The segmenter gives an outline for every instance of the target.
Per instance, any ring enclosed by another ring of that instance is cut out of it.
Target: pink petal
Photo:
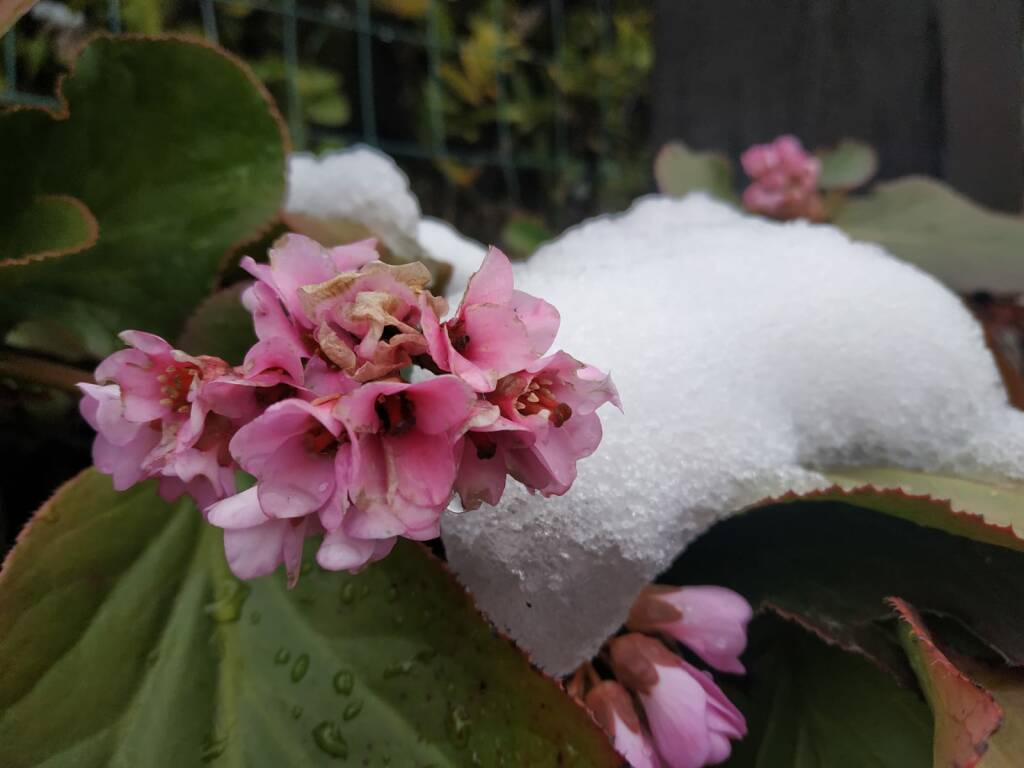
[[[450,344],[445,330],[441,325],[438,318],[430,304],[427,296],[424,292],[419,298],[419,303],[421,330],[427,343],[428,353],[438,367],[444,371],[449,371],[448,351]]]
[[[722,671],[740,674],[745,670],[739,658],[746,646],[746,628],[752,616],[751,606],[742,596],[731,590],[716,586],[693,586],[657,593],[657,599],[663,600],[677,609],[681,615],[676,621],[659,626],[658,630],[673,637],[686,645],[711,666]]]
[[[282,553],[285,538],[291,525],[288,520],[270,520],[260,525],[249,528],[229,529],[224,531],[224,547],[228,564],[232,572],[241,579],[250,579],[272,573],[282,561]]]
[[[327,255],[337,271],[342,272],[356,271],[363,266],[378,259],[379,255],[376,249],[377,243],[376,238],[369,238],[364,240],[327,249]]]
[[[454,376],[440,376],[411,385],[404,393],[413,402],[415,410],[415,430],[431,435],[458,429],[467,422],[477,398],[476,394],[465,384]]]
[[[257,487],[261,507],[270,516],[278,518],[296,518],[317,512],[330,498],[335,488],[334,456],[314,456],[305,448],[305,435],[296,435],[283,443],[263,464]]]
[[[506,304],[512,297],[514,279],[511,264],[507,257],[497,248],[490,247],[478,271],[471,276],[462,300],[461,308],[477,304]]]
[[[711,753],[711,736],[705,720],[707,697],[699,682],[689,673],[678,667],[659,667],[657,683],[649,693],[640,696],[656,747],[665,764],[671,768],[701,768],[706,765]]]
[[[317,553],[317,561],[323,568],[333,571],[345,570],[350,571],[356,571],[372,561],[377,550],[377,542],[373,540],[357,539],[348,535],[339,528],[324,535],[323,541]]]
[[[383,438],[383,445],[388,466],[392,467],[395,475],[394,483],[401,497],[418,506],[437,507],[443,508],[449,501],[456,470],[454,447],[446,436],[434,436],[413,431],[400,436]],[[401,517],[401,508],[396,505],[395,514]]]
[[[221,528],[233,530],[245,528],[251,528],[268,522],[272,519],[262,511],[258,499],[257,488],[254,486],[246,490],[217,502],[208,508],[205,513],[207,519],[211,524]]]
[[[536,355],[543,355],[549,348],[555,339],[560,323],[560,316],[556,308],[548,302],[517,290],[512,295],[510,305],[516,314],[526,327],[532,350]]]
[[[480,458],[475,444],[467,437],[464,441],[464,446],[455,483],[455,490],[459,494],[463,508],[470,510],[475,509],[483,502],[493,506],[497,505],[504,491],[506,480],[506,470],[503,450],[495,445],[495,455],[486,459]]]
[[[127,330],[117,334],[125,343],[151,357],[158,357],[171,355],[174,350],[168,342],[155,334],[139,331]]]

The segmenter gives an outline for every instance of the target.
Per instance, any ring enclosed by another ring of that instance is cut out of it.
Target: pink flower
[[[125,490],[140,481],[146,476],[143,467],[146,458],[161,439],[161,430],[158,420],[139,424],[124,419],[120,388],[117,384],[99,385],[82,383],[78,385],[84,395],[79,406],[83,418],[97,433],[93,443],[92,454],[93,462],[100,471],[112,476],[115,490]]]
[[[304,313],[315,325],[313,334],[322,355],[339,369],[361,382],[382,378],[410,364],[413,357],[427,352],[427,343],[419,329],[421,312],[426,311],[434,316],[447,310],[445,299],[432,296],[425,288],[432,276],[421,263],[393,266],[373,261],[356,272],[344,272],[320,284],[303,286],[299,291]]]
[[[268,264],[257,263],[250,257],[245,257],[240,261],[241,266],[261,283],[269,287],[283,306],[288,316],[299,328],[311,329],[314,324],[305,314],[299,292],[301,287],[325,282],[341,273],[353,271],[378,258],[375,248],[376,241],[368,240],[332,248],[325,248],[315,241],[305,236],[289,233],[276,240],[270,250]],[[281,319],[266,304],[263,308],[271,317],[266,318],[269,330]],[[260,304],[266,301],[266,293],[259,296]]]
[[[603,429],[595,410],[608,401],[621,408],[616,390],[609,376],[561,351],[530,364],[526,369],[500,379],[485,399],[498,409],[498,418],[470,425],[464,444],[456,487],[466,508],[471,510],[482,501],[495,505],[503,492],[506,472],[530,488],[547,495],[560,495],[567,491],[576,478],[576,462],[593,453],[601,439]]]
[[[639,695],[656,748],[665,765],[671,768],[697,768],[720,763],[727,759],[731,751],[730,739],[739,739],[746,735],[746,724],[742,715],[714,683],[709,675],[696,669],[668,650],[661,642],[640,634],[629,634],[613,639],[610,644],[611,663],[618,681]]]
[[[823,213],[822,204],[817,188],[820,171],[820,161],[805,151],[798,140],[792,136],[786,135],[778,138],[771,143],[752,146],[741,155],[741,164],[752,182],[743,193],[743,205],[752,212],[784,220],[799,218],[821,220]]]
[[[225,447],[232,429],[224,420],[208,419],[210,405],[201,395],[202,387],[228,372],[228,365],[220,359],[206,356],[195,357],[174,349],[160,337],[137,331],[125,331],[120,336],[131,347],[111,354],[96,369],[97,382],[111,382],[103,386],[80,385],[85,396],[80,407],[83,415],[99,431],[94,446],[94,459],[101,470],[114,475],[115,488],[123,489],[147,477],[161,477],[161,494],[169,501],[187,492],[208,503],[233,491],[233,477]]]
[[[514,289],[511,263],[501,251],[491,247],[478,272],[471,277],[456,316],[439,325],[437,315],[424,307],[422,324],[431,356],[440,369],[453,373],[479,392],[491,392],[500,378],[525,368],[548,350],[557,332],[560,318],[556,309],[546,302]]]
[[[281,563],[285,564],[289,588],[296,583],[300,572],[303,544],[306,537],[322,530],[313,516],[275,518],[264,514],[259,501],[257,487],[253,487],[212,505],[207,512],[207,518],[210,523],[224,529],[224,548],[229,567],[237,577],[247,579],[265,575],[274,571]]]
[[[353,471],[350,498],[355,508],[346,515],[343,525],[345,533],[355,539],[386,539],[399,535],[419,540],[437,537],[440,515],[450,499],[456,471],[455,444],[470,416],[476,398],[472,390],[453,376],[440,376],[415,384],[388,381],[371,383],[338,400],[334,413],[357,437],[358,453]]]
[[[627,691],[617,682],[606,680],[599,683],[587,694],[585,702],[595,719],[612,741],[616,749],[628,762],[632,768],[660,768],[661,762],[651,742],[650,737],[640,720],[634,704]]]
[[[309,403],[296,397],[273,404],[261,415],[238,430],[230,442],[230,452],[240,467],[256,478],[256,496],[262,511],[269,518],[297,518],[316,514],[325,529],[332,530],[338,526],[347,508],[347,496],[355,450],[345,426],[333,414],[334,401]]]
[[[659,633],[674,638],[688,647],[707,663],[718,670],[740,674],[745,671],[739,658],[746,646],[746,628],[752,616],[752,610],[748,602],[736,592],[720,586],[695,586],[678,588],[653,584],[643,590],[630,611],[626,626],[634,632]]]

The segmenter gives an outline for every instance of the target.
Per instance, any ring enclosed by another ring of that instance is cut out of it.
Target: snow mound
[[[486,249],[484,245],[463,235],[448,223],[431,217],[425,217],[418,222],[417,239],[428,255],[436,260],[446,262],[452,266],[452,272],[446,290],[446,297],[453,306],[457,306],[470,277],[479,267],[486,253]]]
[[[359,145],[351,148],[326,154],[319,158],[309,153],[294,153],[289,157],[287,197],[283,216],[289,227],[326,244],[341,244],[372,236],[377,238],[385,248],[403,260],[414,260],[421,257],[422,251],[417,241],[420,207],[410,188],[408,178],[388,155],[367,146]]]
[[[562,327],[555,346],[613,373],[626,413],[603,408],[605,439],[595,455],[579,463],[579,480],[565,497],[544,499],[512,484],[499,507],[446,515],[442,533],[451,565],[485,612],[551,673],[564,674],[592,655],[621,624],[636,593],[717,519],[767,496],[828,485],[818,468],[857,465],[892,465],[973,476],[1024,479],[1024,415],[1010,407],[980,328],[957,297],[932,277],[871,245],[852,242],[836,228],[798,223],[779,224],[744,216],[699,194],[680,200],[654,196],[640,201],[625,214],[588,221],[540,249],[517,273],[518,287],[552,302],[562,313]]]

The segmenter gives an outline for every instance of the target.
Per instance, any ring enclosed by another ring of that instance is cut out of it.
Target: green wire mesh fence
[[[494,119],[482,141],[452,140],[450,113],[444,109],[445,83],[442,74],[446,62],[462,55],[448,24],[444,35],[441,27],[456,4],[448,0],[421,0],[422,7],[415,18],[394,18],[382,12],[372,0],[325,2],[286,0],[188,0],[195,6],[187,10],[198,17],[198,30],[209,40],[248,57],[222,35],[225,18],[237,18],[240,12],[264,14],[263,24],[279,31],[283,92],[276,94],[297,147],[362,141],[396,158],[498,171],[510,205],[520,205],[522,173],[561,174],[574,159],[566,98],[552,74],[565,67],[569,33],[564,0],[532,1],[530,9],[544,13],[545,45],[531,39],[528,55],[511,48],[500,34],[489,51],[495,57],[488,67],[494,78],[488,92]],[[358,117],[342,128],[310,124],[303,112],[301,38],[311,30],[326,36],[338,33],[346,35],[346,44],[353,48],[355,97],[352,110]],[[388,85],[381,85],[381,49],[403,45],[418,52],[413,60],[425,63],[423,98],[424,108],[411,118],[420,126],[414,137],[389,135],[380,123],[382,98],[389,98]],[[531,77],[549,91],[545,124],[530,129],[536,134],[523,143],[510,118],[519,107],[509,91],[508,64],[515,56],[515,66],[532,68]],[[0,104],[53,105],[53,96],[32,90],[18,71],[17,37],[25,19],[3,38],[3,86]],[[599,28],[598,49],[589,51],[592,57],[609,56],[612,37],[611,0],[590,0],[569,3],[571,13],[588,4]],[[116,33],[131,28],[124,23],[129,0],[104,0],[105,7],[90,6],[92,23]],[[593,83],[597,106],[591,128],[600,144],[611,142],[606,123],[612,97],[607,77]],[[512,0],[480,0],[472,5],[500,31],[508,24],[508,13],[519,9]]]

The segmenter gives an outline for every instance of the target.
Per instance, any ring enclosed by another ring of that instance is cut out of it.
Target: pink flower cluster
[[[514,289],[511,265],[502,253],[492,248],[469,284],[457,313],[445,322],[447,303],[427,290],[431,275],[420,263],[392,267],[379,261],[372,240],[331,249],[293,233],[275,242],[266,265],[244,258],[241,265],[257,280],[242,294],[258,339],[238,368],[214,357],[187,355],[154,335],[130,330],[121,335],[130,348],[113,353],[96,369],[97,384],[82,384],[81,413],[96,430],[94,461],[120,491],[145,478],[157,478],[165,499],[191,494],[211,524],[222,528],[229,566],[242,579],[264,575],[284,562],[291,584],[297,578],[304,539],[323,535],[316,559],[327,570],[355,570],[386,555],[400,536],[421,541],[438,536],[440,515],[457,491],[465,508],[498,503],[508,474],[542,495],[563,494],[576,478],[576,461],[594,452],[603,434],[596,408],[619,398],[608,376],[560,351],[547,355],[560,321],[552,305]],[[237,469],[249,474],[253,484],[240,492],[235,483]]]
[[[745,671],[739,657],[746,645],[746,627],[753,614],[748,603],[738,594],[722,587],[702,586],[680,588],[650,586],[638,597],[626,624],[630,632],[610,640],[607,655],[615,680],[600,680],[590,666],[592,688],[587,693],[584,702],[633,768],[698,768],[723,762],[731,755],[730,741],[746,736],[746,720],[715,683],[710,674],[689,664],[673,649],[678,642],[717,670],[739,674]]]
[[[767,144],[755,145],[747,149],[741,156],[741,165],[752,181],[743,193],[742,200],[745,208],[751,212],[782,220],[801,218],[818,221],[823,218],[823,204],[817,189],[821,168],[819,160],[805,151],[798,139],[790,135],[784,135]]]

